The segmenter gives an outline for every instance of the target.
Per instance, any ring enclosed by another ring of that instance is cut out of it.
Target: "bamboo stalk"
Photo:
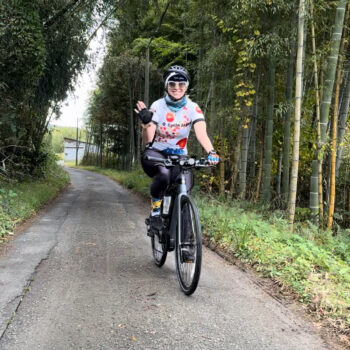
[[[312,50],[313,54],[314,70],[315,97],[316,99],[316,122],[317,128],[316,147],[315,158],[313,162],[313,168],[312,175],[310,183],[310,208],[312,212],[314,217],[314,221],[320,223],[321,227],[323,226],[323,192],[322,179],[323,175],[322,170],[322,158],[321,151],[322,153],[321,135],[320,112],[320,97],[317,59],[316,52],[315,29],[313,10],[313,4],[312,0],[310,0],[311,28]],[[317,173],[317,177],[314,175]]]
[[[299,156],[300,130],[300,124],[302,101],[303,72],[303,62],[304,40],[305,5],[305,0],[300,0],[299,6],[298,29],[298,45],[296,65],[296,79],[295,102],[294,129],[293,146],[291,176],[288,207],[289,215],[289,221],[291,232],[294,228],[294,221],[296,202],[297,184],[298,178]]]
[[[254,202],[257,202],[259,198],[261,182],[262,180],[263,162],[263,151],[264,145],[262,144],[260,148],[260,149],[259,168],[256,183],[257,183],[256,192],[254,198]]]
[[[336,166],[337,142],[337,132],[338,118],[339,108],[338,110],[340,92],[342,69],[344,59],[343,55],[345,47],[346,27],[344,27],[340,48],[338,64],[337,68],[336,81],[336,86],[334,102],[334,106],[332,122],[332,131],[331,154],[331,160],[330,183],[330,191],[328,212],[327,225],[328,230],[332,227],[335,207],[335,194]],[[346,24],[349,14],[349,5],[347,8],[345,19]]]
[[[334,28],[332,36],[331,45],[331,50],[330,55],[328,59],[327,71],[325,75],[325,82],[323,90],[321,108],[320,114],[321,134],[321,142],[323,146],[326,142],[327,138],[327,129],[329,113],[332,97],[336,72],[340,44],[344,22],[345,12],[345,8],[347,4],[348,0],[339,0],[337,5]]]

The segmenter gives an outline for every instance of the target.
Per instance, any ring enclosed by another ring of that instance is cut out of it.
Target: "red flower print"
[[[203,113],[199,106],[197,105],[195,108],[196,112],[200,114],[204,114]]]
[[[180,140],[176,143],[177,146],[178,144],[180,148],[183,149],[185,148],[187,142],[187,138],[184,138]]]

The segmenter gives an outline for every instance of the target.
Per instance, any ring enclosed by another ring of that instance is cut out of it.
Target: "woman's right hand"
[[[133,110],[138,114],[138,115],[141,120],[142,124],[147,124],[152,120],[153,112],[148,110],[144,102],[142,101],[138,101],[136,105],[138,107]]]
[[[134,110],[138,115],[139,113],[142,109],[147,108],[144,102],[142,101],[138,101],[136,105],[137,109],[136,107]]]

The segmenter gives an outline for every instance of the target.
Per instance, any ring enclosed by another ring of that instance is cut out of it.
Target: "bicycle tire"
[[[181,288],[185,295],[191,295],[197,288],[201,272],[202,252],[202,241],[201,228],[198,210],[191,197],[186,195],[181,197],[180,207],[182,224],[180,226],[182,232],[179,232],[179,225],[177,225],[176,244],[175,255],[177,276]],[[190,262],[183,261],[179,239],[181,235],[186,241],[186,236],[190,237],[191,244],[189,245],[193,254],[194,259]],[[185,214],[187,209],[188,211],[187,217],[190,223],[185,224]]]
[[[158,234],[154,234],[152,238],[151,237],[152,251],[153,255],[156,266],[161,267],[163,266],[165,262],[167,257],[168,247],[168,239],[167,235],[165,235],[163,243],[160,243]]]

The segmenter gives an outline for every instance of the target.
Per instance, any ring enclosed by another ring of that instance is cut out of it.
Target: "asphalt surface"
[[[226,262],[208,249],[204,249],[202,273],[198,289],[190,298],[181,293],[176,277],[173,252],[169,255],[166,264],[160,269],[153,264],[149,239],[145,233],[144,219],[148,213],[148,203],[102,175],[81,170],[70,170],[72,184],[55,204],[50,206],[25,232],[17,236],[0,256],[0,350],[10,350],[127,349],[266,349],[317,350],[328,349],[313,326],[272,298],[251,281],[247,274]]]

